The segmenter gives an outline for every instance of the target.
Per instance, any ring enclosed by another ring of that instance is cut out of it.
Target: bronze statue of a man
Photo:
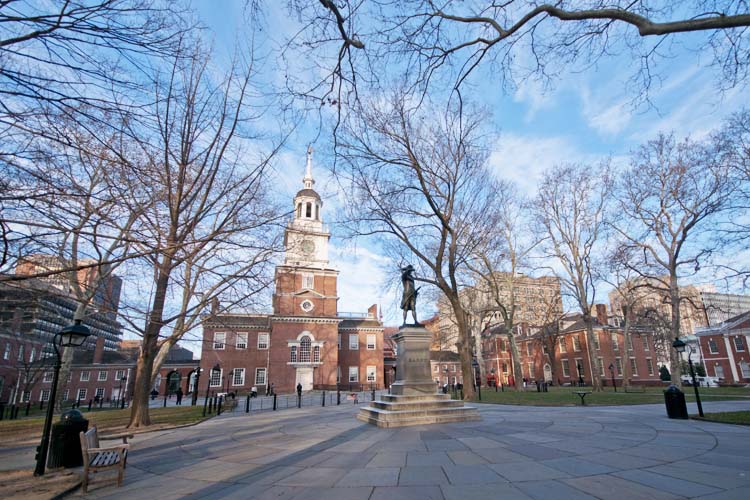
[[[415,325],[419,325],[416,313],[416,301],[418,293],[418,288],[415,287],[414,269],[412,265],[408,265],[401,269],[402,275],[403,294],[400,308],[403,310],[403,324],[406,324],[407,311],[411,311],[414,322]]]

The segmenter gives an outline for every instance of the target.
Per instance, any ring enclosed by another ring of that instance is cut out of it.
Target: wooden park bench
[[[588,391],[583,390],[579,391],[573,391],[573,394],[575,394],[579,396],[581,400],[581,404],[584,405],[585,405],[585,399],[586,395],[591,394],[591,391]]]
[[[101,470],[118,469],[117,483],[118,487],[122,485],[122,482],[126,465],[127,453],[129,449],[128,438],[132,438],[133,434],[119,434],[99,437],[96,425],[86,432],[80,432],[80,438],[84,468],[82,482],[82,491],[86,494],[88,485],[89,473],[90,471],[95,473]],[[100,446],[99,440],[119,439],[122,438],[122,444],[111,445],[107,446]]]

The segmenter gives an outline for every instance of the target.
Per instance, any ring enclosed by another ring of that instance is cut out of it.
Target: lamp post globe
[[[74,324],[67,327],[54,335],[52,342],[56,357],[53,373],[53,377],[49,400],[50,402],[47,409],[41,442],[37,450],[36,465],[34,472],[34,476],[44,476],[52,421],[54,414],[57,388],[61,363],[60,347],[79,347],[84,344],[87,338],[91,335],[90,331],[86,326],[82,325],[82,320],[76,319]]]

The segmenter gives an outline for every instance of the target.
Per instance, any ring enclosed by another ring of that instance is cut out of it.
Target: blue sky
[[[563,74],[546,88],[530,80],[511,92],[504,92],[491,73],[479,73],[473,92],[463,95],[490,110],[490,127],[495,135],[491,145],[490,166],[496,175],[516,181],[522,191],[532,195],[541,172],[559,162],[595,162],[605,156],[612,156],[617,164],[627,163],[628,152],[660,132],[673,132],[679,137],[703,138],[730,113],[748,105],[748,93],[745,88],[737,88],[724,93],[719,92],[716,73],[706,68],[706,54],[697,54],[674,43],[671,59],[662,59],[657,69],[664,78],[651,89],[652,106],[632,104],[638,92],[629,83],[636,62],[626,53],[603,59],[596,65],[579,72]],[[332,159],[318,153],[314,163],[315,186],[325,199],[324,216],[333,231],[331,261],[341,272],[339,283],[339,310],[364,312],[370,304],[377,302],[383,306],[386,323],[395,324],[400,315],[396,301],[397,293],[384,287],[381,279],[389,263],[378,252],[376,243],[365,241],[344,241],[337,237],[335,219],[336,193],[327,171]],[[319,134],[315,117],[311,116],[308,123],[298,129],[285,148],[276,165],[280,195],[290,199],[301,186],[307,144],[317,139],[316,149],[324,151],[331,132],[325,129]],[[239,0],[218,2],[203,0],[195,3],[198,14],[210,31],[217,49],[217,66],[233,46],[235,33],[243,28],[243,2]],[[295,25],[295,18],[283,6],[274,5],[266,17],[268,28],[257,38],[262,51],[269,53]],[[271,82],[279,78],[273,57],[264,61],[265,78]],[[688,34],[683,37],[701,37]]]

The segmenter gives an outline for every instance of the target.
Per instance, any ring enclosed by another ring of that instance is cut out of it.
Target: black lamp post
[[[197,403],[198,394],[199,380],[201,372],[201,368],[199,367],[198,367],[195,372],[195,380],[193,385],[193,389],[191,406],[195,406]]]
[[[680,354],[684,352],[688,347],[688,362],[694,390],[699,413],[700,417],[704,417],[704,415],[698,387],[691,357],[693,350],[692,346],[687,345],[685,342],[676,337],[671,346]],[[681,362],[681,355],[680,360]]]
[[[119,394],[120,402],[121,409],[124,409],[124,402],[125,400],[123,394],[123,386],[127,379],[124,375],[120,380],[120,384],[118,394]]]
[[[615,368],[613,364],[611,363],[610,362],[609,368],[611,375],[612,384],[614,389],[614,392],[617,392],[615,380],[614,370]]]
[[[472,365],[474,369],[474,382],[477,388],[478,398],[481,402],[481,380],[479,363],[475,357],[472,361]]]
[[[59,347],[80,347],[91,334],[88,328],[81,324],[81,319],[76,319],[75,324],[65,328],[54,336],[52,342],[56,357],[54,368],[49,404],[47,410],[41,442],[38,448],[37,459],[34,475],[39,476],[44,475],[48,449],[52,421],[54,413],[58,380],[61,366],[61,357]]]
[[[208,375],[206,395],[203,412],[203,416],[205,416],[209,399],[210,388],[211,380],[213,372],[220,372],[222,367],[217,363],[211,370]]]
[[[579,386],[583,386],[584,381],[583,380],[582,371],[582,367],[579,361],[576,364],[578,374],[579,382]]]

